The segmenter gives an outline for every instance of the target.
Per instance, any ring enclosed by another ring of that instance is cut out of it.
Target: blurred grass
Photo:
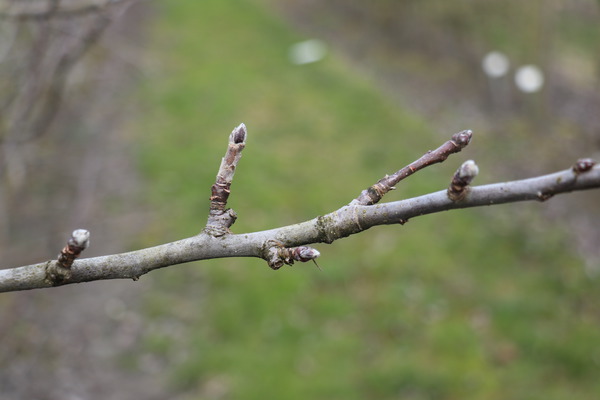
[[[144,281],[155,289],[147,300],[147,317],[165,329],[150,330],[144,339],[145,350],[171,364],[175,390],[188,391],[190,398],[279,399],[333,398],[482,399],[530,398],[557,399],[589,399],[591,393],[598,393],[600,296],[595,281],[585,276],[580,261],[566,250],[559,226],[542,225],[550,234],[534,234],[537,221],[493,218],[473,209],[418,218],[404,226],[381,227],[320,248],[322,272],[309,263],[271,272],[261,260],[216,260],[157,271]],[[242,121],[249,129],[248,143],[234,181],[229,205],[239,213],[235,232],[254,231],[302,221],[342,206],[386,173],[392,172],[444,141],[454,132],[432,133],[426,121],[399,108],[384,97],[334,53],[322,62],[303,66],[292,66],[287,59],[288,46],[303,38],[253,1],[177,1],[157,4],[159,16],[150,46],[151,72],[141,92],[144,107],[139,126],[142,138],[139,150],[140,165],[150,183],[148,195],[157,215],[141,242],[143,246],[196,234],[205,224],[210,189],[231,130]],[[402,183],[388,201],[444,188],[453,171],[468,155],[469,150]],[[522,210],[540,205],[512,205]]]

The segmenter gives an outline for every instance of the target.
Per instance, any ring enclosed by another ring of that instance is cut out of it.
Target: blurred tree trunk
[[[139,64],[135,56],[135,43],[139,39],[140,19],[144,12],[142,7],[130,7],[137,2],[130,0],[110,1],[106,0],[58,1],[54,0],[18,1],[0,0],[0,250],[10,263],[14,254],[21,260],[24,254],[34,256],[27,249],[34,230],[38,238],[53,237],[55,231],[62,231],[92,218],[94,211],[108,198],[123,200],[135,188],[133,170],[127,164],[127,139],[118,133],[117,128],[130,109],[122,99],[125,88],[130,87]],[[41,243],[40,249],[47,251],[55,243]]]

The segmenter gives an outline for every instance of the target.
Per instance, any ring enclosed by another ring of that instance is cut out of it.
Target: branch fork
[[[403,224],[413,217],[455,209],[534,200],[544,200],[556,194],[600,188],[600,166],[590,159],[580,159],[569,169],[542,176],[514,181],[476,186],[470,186],[478,171],[477,165],[471,159],[460,166],[447,189],[404,200],[377,204],[385,194],[404,178],[427,166],[444,161],[451,154],[461,151],[471,140],[472,132],[468,130],[457,133],[447,142],[392,175],[387,175],[360,195],[349,204],[339,209],[303,222],[268,230],[239,234],[232,233],[230,229],[237,215],[227,205],[234,173],[244,148],[247,135],[246,127],[241,123],[230,135],[228,147],[211,190],[209,215],[205,229],[197,235],[173,242],[124,253],[75,260],[89,244],[89,231],[75,230],[57,260],[0,270],[0,292],[45,288],[66,284],[111,279],[136,279],[152,270],[199,260],[230,257],[257,257],[265,260],[273,270],[299,262],[314,261],[321,253],[308,245],[315,243],[329,243],[379,225]]]
[[[369,188],[365,190],[355,199],[349,205],[372,205],[378,203],[387,192],[394,190],[397,183],[418,171],[433,164],[445,161],[449,155],[459,152],[469,144],[473,133],[471,130],[464,130],[455,134],[446,142],[435,150],[429,151],[420,158],[391,175],[386,175],[376,183]]]

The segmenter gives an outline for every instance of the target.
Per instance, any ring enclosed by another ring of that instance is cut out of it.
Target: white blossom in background
[[[493,78],[497,78],[507,75],[510,65],[508,58],[504,53],[497,51],[491,51],[485,55],[482,61],[482,68],[487,76]]]
[[[319,61],[324,58],[327,53],[327,47],[323,41],[316,39],[312,39],[300,42],[299,42],[291,46],[289,53],[289,59],[294,64],[299,65],[311,63]]]
[[[526,93],[533,93],[539,91],[543,87],[544,81],[544,77],[543,73],[540,68],[534,65],[526,65],[521,67],[516,71],[515,76],[515,83],[519,90]]]

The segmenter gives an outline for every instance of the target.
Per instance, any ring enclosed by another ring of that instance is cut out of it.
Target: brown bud
[[[576,175],[577,174],[578,174],[586,172],[592,169],[596,163],[596,161],[590,158],[582,158],[584,159],[580,159],[573,165],[572,169]]]
[[[464,130],[458,133],[457,133],[452,136],[452,139],[458,146],[463,147],[469,144],[470,141],[472,137],[473,133],[471,130]]]
[[[246,139],[247,133],[246,127],[243,123],[234,129],[230,137],[230,141],[236,144],[244,143]]]

